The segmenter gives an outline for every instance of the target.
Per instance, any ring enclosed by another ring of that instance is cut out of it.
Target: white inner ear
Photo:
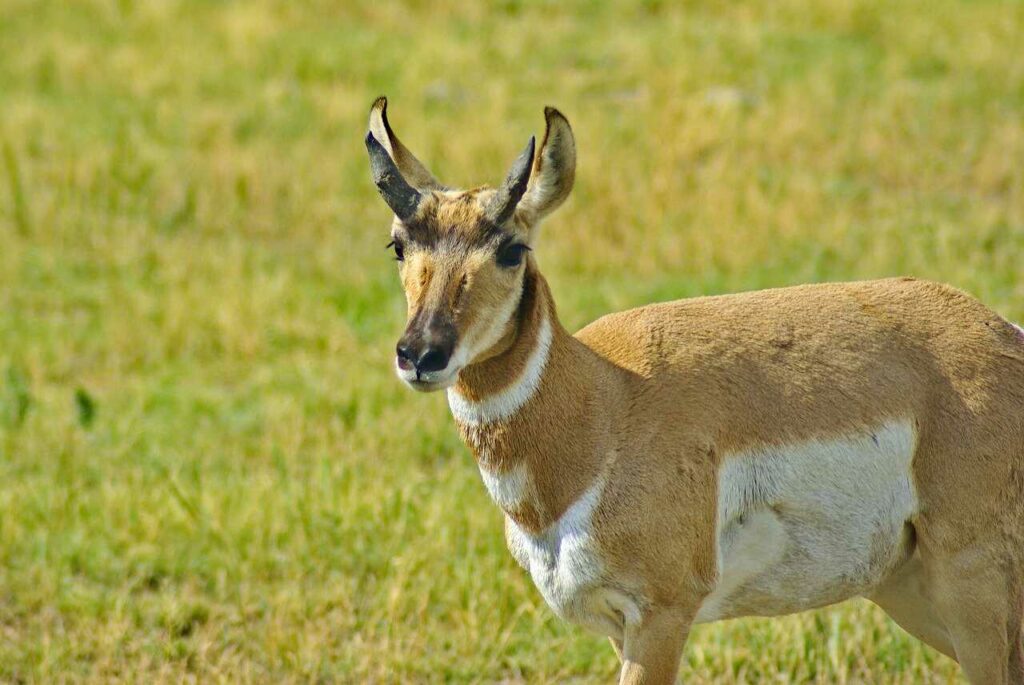
[[[527,188],[518,208],[527,224],[532,224],[542,219],[563,203],[570,193],[574,182],[576,157],[574,140],[571,130],[563,120],[551,121]]]
[[[524,209],[532,215],[535,220],[540,219],[541,210],[555,191],[555,180],[554,175],[550,170],[545,168],[538,173],[535,172],[531,180],[530,185],[520,205]]]

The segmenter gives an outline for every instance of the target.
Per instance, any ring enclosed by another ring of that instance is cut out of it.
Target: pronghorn
[[[575,169],[575,144],[570,125],[558,110],[546,108],[546,133],[538,151],[531,140],[500,187],[453,190],[438,182],[394,135],[381,97],[371,107],[367,145],[374,183],[394,214],[390,235],[408,305],[408,325],[395,350],[397,375],[416,391],[445,390],[459,432],[475,456],[485,485],[505,516],[506,543],[557,615],[609,637],[622,663],[620,683],[674,682],[690,625],[735,617],[783,615],[862,596],[878,604],[907,631],[958,662],[973,684],[1024,683],[1024,332],[953,287],[908,278],[803,286],[655,304],[605,316],[571,336],[559,322],[550,290],[532,254],[539,223],[571,193]]]

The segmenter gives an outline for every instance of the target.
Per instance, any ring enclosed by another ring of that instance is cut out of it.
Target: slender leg
[[[1022,628],[1021,579],[1008,576],[997,562],[975,549],[954,557],[925,559],[934,590],[936,609],[946,627],[958,660],[967,679],[974,685],[1024,685],[1024,647],[1021,642]]]
[[[693,613],[672,608],[663,608],[650,613],[641,624],[626,628],[622,651],[623,663],[619,685],[670,685],[675,682],[679,667],[680,658],[688,636]]]

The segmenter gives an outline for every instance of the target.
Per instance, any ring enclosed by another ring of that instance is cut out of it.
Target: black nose
[[[403,339],[397,344],[396,353],[399,366],[405,370],[411,370],[414,366],[417,371],[422,373],[442,370],[446,368],[450,359],[452,350],[451,346],[446,344],[431,344]]]
[[[429,372],[442,370],[446,367],[450,358],[450,352],[439,346],[428,346],[424,350],[416,362],[416,367],[419,372]]]

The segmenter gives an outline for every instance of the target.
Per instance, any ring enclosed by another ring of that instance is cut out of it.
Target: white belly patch
[[[529,571],[534,583],[550,607],[561,617],[604,635],[621,637],[624,625],[638,623],[640,619],[640,608],[630,596],[610,585],[604,577],[604,567],[591,528],[591,517],[599,502],[604,482],[599,478],[558,520],[538,535],[532,535],[518,527],[511,518],[506,517],[506,536],[508,547],[519,564]]]
[[[917,438],[911,421],[896,420],[854,435],[787,446],[772,446],[726,457],[718,474],[718,582],[697,613],[697,623],[751,615],[782,615],[837,602],[870,589],[909,552],[906,523],[915,512],[916,501],[911,478],[911,463]]]

